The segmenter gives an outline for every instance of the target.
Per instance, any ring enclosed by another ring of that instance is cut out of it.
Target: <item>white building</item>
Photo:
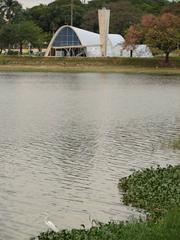
[[[77,56],[96,57],[100,57],[102,56],[100,40],[100,35],[96,33],[88,31],[82,29],[67,25],[60,27],[55,34],[52,39],[46,51],[45,55],[46,57],[51,56],[63,57],[64,56]],[[131,55],[128,50],[124,49],[124,44],[125,40],[121,35],[117,34],[108,34],[107,47],[107,57],[127,57]],[[137,45],[137,46],[133,53],[133,57],[152,57],[152,53],[151,53],[149,48],[145,45]]]

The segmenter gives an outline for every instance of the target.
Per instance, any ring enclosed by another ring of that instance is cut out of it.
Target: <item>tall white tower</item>
[[[98,10],[99,26],[100,40],[102,55],[104,57],[108,56],[107,55],[107,46],[109,30],[110,14],[110,10],[109,10],[105,8],[100,9],[102,10]]]

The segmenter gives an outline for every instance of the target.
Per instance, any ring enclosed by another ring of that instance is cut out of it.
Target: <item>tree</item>
[[[117,33],[124,34],[128,27],[131,25],[139,22],[141,18],[141,12],[128,1],[120,0],[116,1],[105,1],[108,3],[103,5],[100,1],[96,1],[99,7],[100,3],[108,9],[112,10],[111,11],[110,28],[110,32],[113,33]],[[82,27],[88,30],[98,32],[99,28],[98,23],[98,15],[97,10],[90,8],[85,14],[82,23]]]
[[[159,14],[165,6],[169,4],[168,0],[92,0],[87,3],[89,4],[83,4],[81,0],[74,0],[74,26],[84,28],[88,30],[98,32],[98,21],[97,10],[102,7],[106,7],[111,9],[111,14],[110,31],[113,33],[119,33],[124,34],[130,25],[134,24],[139,23],[141,18],[144,13],[148,13]],[[71,0],[53,0],[50,4],[46,5],[41,4],[34,7],[26,10],[26,20],[31,20],[37,24],[41,28],[46,32],[50,33],[54,33],[60,26],[71,23]],[[16,20],[12,21],[18,23],[19,21],[16,14]]]
[[[67,24],[71,25],[71,0],[57,0],[48,5],[49,10],[49,14],[51,25],[51,31],[53,31],[53,32],[59,28],[61,26]],[[79,27],[82,21],[82,19],[84,12],[84,6],[81,2],[80,0],[74,0],[74,12],[73,25]]]
[[[162,8],[168,5],[169,3],[169,1],[167,0],[92,0],[90,1],[89,1],[88,5],[91,10],[93,9],[97,9],[107,5],[110,4],[116,3],[121,4],[122,2],[126,2],[140,11],[144,14],[149,13],[154,14],[158,14],[161,12]]]
[[[15,35],[16,43],[18,43],[20,49],[20,53],[22,56],[23,50],[23,44],[26,44],[31,43],[34,47],[38,47],[40,50],[43,44],[45,39],[45,35],[43,33],[42,29],[40,28],[35,24],[31,21],[26,21],[18,24],[14,24],[15,31]]]
[[[1,49],[4,48],[8,48],[9,51],[13,45],[18,45],[20,50],[20,54],[24,53],[23,52],[23,44],[29,45],[27,44],[31,43],[34,47],[38,47],[40,50],[43,45],[45,38],[45,36],[42,30],[43,29],[41,29],[31,21],[24,21],[26,22],[21,22],[17,24],[6,24],[1,28],[0,33],[0,41]]]
[[[143,35],[141,31],[138,27],[134,25],[130,27],[127,32],[125,36],[125,43],[124,47],[128,50],[130,51],[130,57],[133,57],[133,50],[137,49],[136,48],[136,46],[140,41],[141,39],[142,41]]]
[[[0,26],[2,26],[5,22],[2,14],[0,12]]]
[[[174,15],[180,16],[180,2],[178,2],[172,1],[174,2],[169,3],[169,5],[168,5],[162,9],[162,13],[170,13]]]
[[[20,13],[22,9],[22,6],[18,1],[14,0],[0,0],[0,13],[2,14],[5,21],[10,22],[14,19],[14,17]]]
[[[143,14],[156,14],[156,15],[160,14],[162,8],[168,5],[169,3],[169,1],[167,0],[128,0],[143,12]]]
[[[32,8],[27,10],[27,19],[33,21],[41,27],[44,31],[53,33],[61,26],[65,24],[70,24],[71,22],[71,7],[70,9],[71,4],[71,0],[56,0],[49,4],[50,5],[45,5],[41,4]],[[83,16],[86,8],[86,5],[82,4],[80,0],[74,0],[74,16],[73,20],[75,26],[79,27],[81,25]]]
[[[27,9],[26,12],[26,20],[29,20],[34,22],[45,31],[48,32],[52,31],[51,30],[51,26],[52,20],[51,14],[49,8],[49,6],[41,4],[40,5],[32,7],[31,9]]]
[[[84,15],[83,20],[81,26],[84,29],[95,32],[98,32],[99,28],[98,21],[98,11],[92,10],[90,10]]]
[[[111,11],[110,31],[112,33],[117,33],[124,34],[125,32],[129,27],[130,26],[139,22],[140,22],[141,17],[141,13],[138,8],[135,7],[127,1],[120,1],[116,2],[115,2],[108,5],[108,7]]]
[[[176,49],[177,49],[177,47],[180,42],[180,18],[171,14],[166,13],[159,17],[156,17],[152,23],[147,22],[148,16],[145,16],[142,21],[142,25],[145,36],[145,40],[148,45],[154,47],[156,47],[163,51],[165,54],[166,63],[170,62],[169,61],[169,54]]]
[[[165,54],[165,59],[166,63],[169,63],[169,57],[170,53],[176,49],[180,42],[180,18],[177,16],[172,15],[172,14],[167,13],[157,17],[152,15],[147,15],[142,18],[141,24],[135,26],[130,28],[129,29],[126,35],[126,39],[128,44],[130,37],[128,37],[133,35],[133,31],[137,30],[137,37],[132,37],[131,42],[132,44],[136,44],[144,39],[144,42],[150,46],[150,47],[154,47],[159,49],[163,51]]]
[[[10,51],[12,45],[15,44],[15,36],[16,32],[13,24],[6,24],[2,26],[0,30],[0,48],[2,53],[2,50],[8,48],[8,51]]]

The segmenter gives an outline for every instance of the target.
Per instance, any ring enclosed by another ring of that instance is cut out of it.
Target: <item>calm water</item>
[[[60,228],[80,227],[81,222],[89,226],[89,217],[105,222],[114,219],[126,219],[135,214],[134,210],[123,205],[120,200],[121,196],[117,187],[118,179],[128,175],[135,169],[139,169],[159,164],[163,165],[180,163],[180,152],[162,148],[162,141],[176,137],[180,132],[180,79],[176,77],[165,77],[138,75],[107,74],[10,74],[0,73],[0,240],[25,240],[39,232],[47,229],[44,223],[44,212],[48,212],[51,220]]]

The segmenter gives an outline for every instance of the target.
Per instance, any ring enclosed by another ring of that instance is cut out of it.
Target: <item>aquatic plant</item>
[[[132,222],[111,222],[107,224],[100,224],[95,227],[94,226],[89,229],[83,229],[63,230],[58,233],[48,231],[40,234],[36,239],[41,240],[158,240],[179,240],[180,232],[180,165],[174,167],[168,166],[167,168],[147,169],[133,173],[131,176],[121,179],[119,183],[119,187],[124,190],[123,200],[125,204],[131,204],[134,206],[142,208],[148,211],[152,215],[145,221],[139,220]]]
[[[159,222],[152,221],[128,223],[121,223],[123,222],[117,223],[113,222],[103,225],[100,227],[93,227],[88,230],[83,229],[83,230],[75,230],[67,231],[69,230],[64,230],[58,233],[50,232],[42,233],[38,236],[38,240],[158,240],[179,240],[180,232],[180,210],[170,211],[166,213],[164,218],[157,221]]]
[[[123,201],[126,205],[130,204],[133,206],[138,208],[142,208],[146,210],[150,213],[154,215],[160,215],[169,209],[176,208],[180,207],[180,165],[174,167],[169,165],[167,168],[163,168],[157,167],[157,169],[153,168],[135,172],[131,175],[120,180],[119,187],[124,190]]]

